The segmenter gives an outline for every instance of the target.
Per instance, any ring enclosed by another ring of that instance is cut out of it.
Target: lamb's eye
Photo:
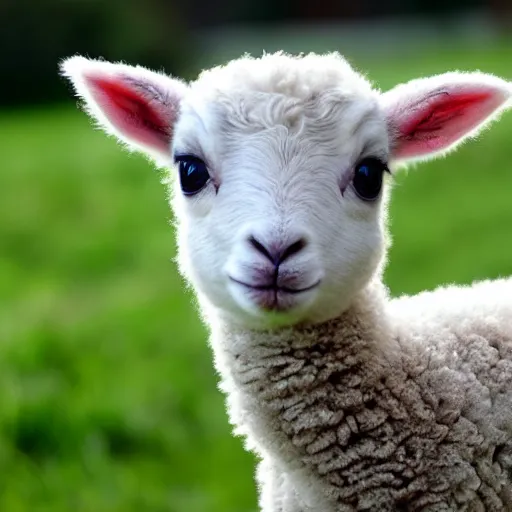
[[[353,186],[356,193],[360,198],[366,201],[373,201],[378,197],[382,187],[383,177],[383,173],[388,170],[386,164],[376,158],[365,158],[356,166],[353,181]]]
[[[182,155],[176,156],[175,160],[178,165],[180,178],[181,188],[185,195],[193,195],[199,192],[208,182],[210,178],[205,162],[199,158],[192,155]]]

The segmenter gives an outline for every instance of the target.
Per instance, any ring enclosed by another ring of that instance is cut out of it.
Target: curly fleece
[[[512,281],[484,282],[465,289],[453,287],[390,302],[378,283],[366,290],[342,317],[320,325],[262,333],[214,328],[212,339],[217,367],[223,377],[222,388],[227,392],[231,419],[262,459],[257,475],[261,489],[260,505],[265,512],[398,511],[512,511],[512,324],[505,319],[512,317]]]

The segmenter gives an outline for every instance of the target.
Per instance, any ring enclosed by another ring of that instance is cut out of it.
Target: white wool
[[[168,156],[189,154],[204,161],[210,178],[196,194],[187,197],[181,192],[176,168],[171,169],[172,204],[177,218],[180,270],[196,292],[202,315],[211,330],[211,342],[232,425],[261,460],[256,476],[261,512],[419,511],[512,511],[512,280],[506,279],[460,287],[448,287],[415,296],[391,300],[381,278],[390,239],[386,229],[389,176],[374,201],[366,201],[357,190],[355,178],[359,164],[369,157],[390,164],[440,155],[478,133],[510,105],[511,87],[506,81],[482,73],[451,73],[409,82],[382,94],[337,54],[293,57],[280,53],[256,59],[245,57],[204,72],[190,85],[129,66],[71,59],[62,66],[92,115],[122,140],[152,154],[140,141],[158,144],[168,132]],[[125,98],[96,102],[84,72],[117,80],[143,97],[135,107]],[[152,125],[142,105],[153,84],[160,87],[147,106],[158,114],[180,112],[167,131]]]
[[[193,89],[198,89],[202,95],[208,96],[213,91],[230,95],[239,92],[255,91],[266,93],[279,94],[302,100],[330,89],[343,89],[344,93],[359,94],[364,92],[371,93],[371,86],[368,80],[353,70],[346,60],[339,53],[334,53],[323,55],[309,54],[301,57],[293,57],[282,52],[267,54],[260,58],[255,58],[247,56],[234,60],[225,65],[203,71],[192,85]]]

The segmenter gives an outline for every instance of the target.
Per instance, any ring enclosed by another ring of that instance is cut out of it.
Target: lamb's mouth
[[[292,288],[275,285],[277,284],[265,285],[252,285],[229,276],[230,281],[244,288],[251,299],[255,303],[264,311],[283,312],[293,309],[301,303],[300,295],[312,291],[320,285],[321,279],[309,286],[301,288]]]
[[[321,280],[317,281],[311,285],[303,288],[292,288],[281,286],[277,286],[276,284],[264,285],[252,285],[236,279],[230,276],[229,277],[230,280],[246,288],[251,289],[257,291],[268,291],[281,292],[289,294],[298,294],[306,292],[311,290],[315,288],[320,284]]]

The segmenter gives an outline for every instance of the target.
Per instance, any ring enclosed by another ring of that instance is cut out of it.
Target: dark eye
[[[210,178],[205,162],[199,158],[191,155],[181,155],[175,157],[175,161],[178,165],[180,178],[181,188],[185,195],[193,195],[199,192],[208,182]]]
[[[366,201],[373,201],[378,197],[382,187],[383,177],[384,172],[387,171],[387,165],[378,159],[376,158],[365,158],[356,166],[352,184],[356,193],[360,198]]]

